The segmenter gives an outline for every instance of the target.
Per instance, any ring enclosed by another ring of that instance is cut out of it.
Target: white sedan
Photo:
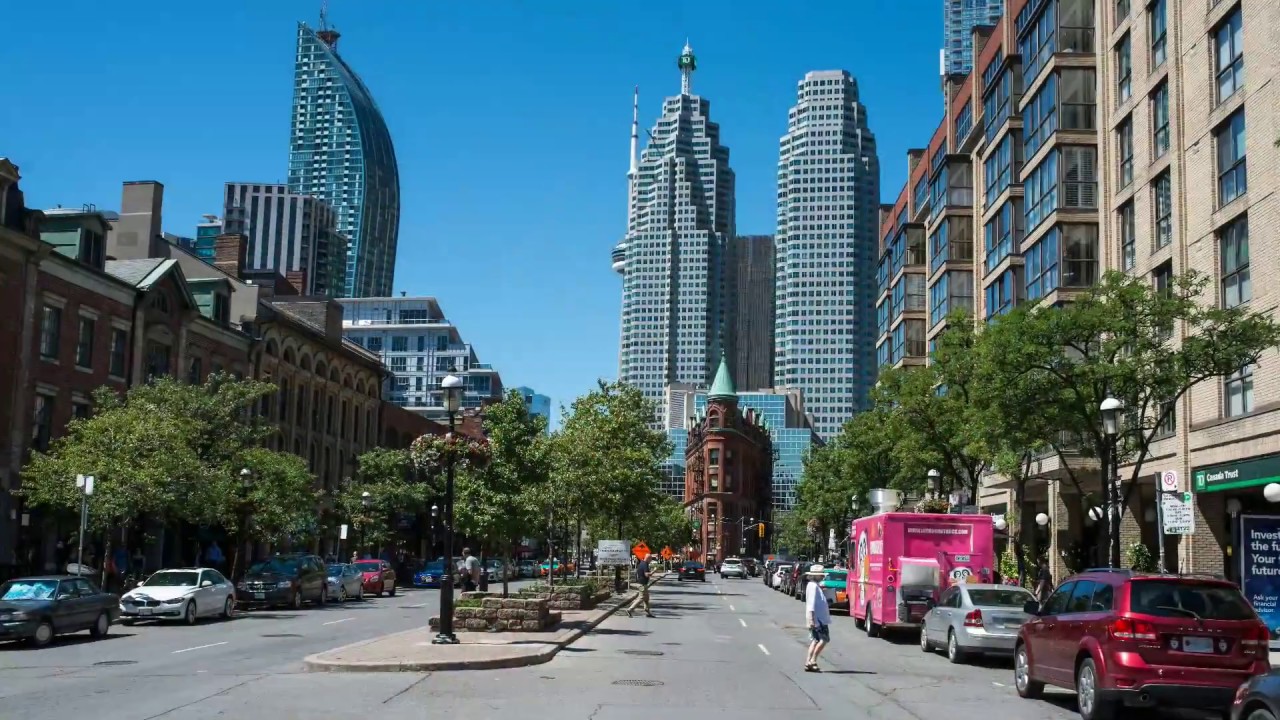
[[[195,624],[200,617],[217,616],[230,619],[234,611],[235,595],[233,584],[216,570],[208,568],[164,569],[153,574],[137,587],[125,593],[120,600],[120,609],[123,623],[129,625],[139,619],[181,619],[187,624]]]

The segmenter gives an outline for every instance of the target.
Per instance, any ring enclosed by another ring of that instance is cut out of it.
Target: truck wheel
[[[881,629],[874,621],[870,606],[866,608],[865,628],[867,636],[873,638],[881,636]]]

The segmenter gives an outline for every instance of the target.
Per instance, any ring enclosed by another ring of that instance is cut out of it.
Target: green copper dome
[[[722,354],[719,366],[708,394],[708,400],[725,399],[736,400],[736,391],[725,356]]]

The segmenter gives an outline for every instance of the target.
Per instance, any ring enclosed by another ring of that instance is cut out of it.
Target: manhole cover
[[[644,650],[622,650],[621,652],[624,654],[639,656],[661,656],[665,653],[661,651]]]
[[[93,664],[96,666],[121,666],[137,664],[137,661],[127,660],[111,660],[107,661],[100,661]]]
[[[304,636],[297,634],[282,633],[280,634],[264,634],[260,637],[267,638],[299,638]]]
[[[650,687],[661,686],[664,684],[662,681],[638,679],[625,679],[613,681],[613,685],[623,686],[644,687]]]

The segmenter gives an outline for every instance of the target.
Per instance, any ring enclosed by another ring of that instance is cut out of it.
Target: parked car
[[[557,576],[563,576],[567,574],[568,570],[568,565],[558,560],[552,561],[543,561],[539,567],[539,576],[546,577],[553,572]]]
[[[775,560],[766,560],[763,564],[760,574],[762,577],[762,582],[767,586],[771,585],[772,576],[776,569],[777,561]]]
[[[355,564],[362,574],[364,592],[370,593],[380,598],[384,593],[394,597],[396,593],[396,572],[387,561],[375,559],[358,560]]]
[[[1256,676],[1240,686],[1237,692],[1231,709],[1230,720],[1277,720],[1280,716],[1280,670],[1273,669],[1269,673]]]
[[[848,611],[850,606],[847,588],[847,570],[840,568],[826,568],[824,572],[824,576],[819,585],[827,600],[829,608],[833,610],[843,610]]]
[[[754,558],[744,558],[743,563],[747,571],[748,577],[757,577],[760,573],[760,563]]]
[[[771,575],[769,583],[772,588],[780,591],[786,578],[792,569],[791,565],[784,563],[779,563]]]
[[[421,588],[439,588],[444,580],[445,570],[445,564],[443,560],[434,560],[426,563],[421,570],[418,570],[413,577],[413,586]]]
[[[940,645],[945,648],[948,659],[953,663],[963,663],[969,656],[991,654],[1011,655],[1014,651],[1020,628],[1031,617],[1022,610],[1027,602],[1035,599],[1031,593],[1019,587],[991,584],[965,584],[953,586],[944,591],[936,604],[925,614],[921,632],[921,650],[929,653]]]
[[[1083,720],[1110,720],[1123,707],[1175,707],[1227,713],[1240,686],[1254,676],[1269,672],[1269,631],[1235,585],[1220,578],[1148,574],[1116,569],[1091,570],[1067,579],[1041,606],[1031,600],[1023,609],[1032,617],[1021,628],[1015,650],[1015,687],[1022,698],[1038,698],[1047,684],[1076,691]]]
[[[691,580],[698,580],[704,582],[706,581],[706,572],[705,567],[701,562],[691,561],[686,561],[680,568],[678,574],[678,581]]]
[[[520,578],[532,578],[538,576],[538,564],[532,560],[520,560],[518,568]]]
[[[747,579],[748,573],[746,566],[740,558],[727,558],[720,564],[719,574],[721,578],[734,577],[742,579]]]
[[[195,624],[200,617],[220,616],[228,619],[234,614],[235,588],[219,571],[209,568],[179,568],[157,571],[136,587],[127,591],[120,599],[119,609],[123,624],[130,625],[139,619],[180,619],[189,625]]]
[[[318,556],[300,553],[278,555],[250,566],[245,576],[237,585],[237,602],[247,607],[286,606],[299,610],[303,603],[310,601],[323,606],[328,600],[327,566]]]
[[[355,564],[347,563],[329,564],[327,571],[328,593],[330,598],[339,602],[344,602],[351,598],[363,601],[364,597],[364,591],[363,574]]]
[[[487,560],[486,572],[489,583],[500,583],[506,580],[510,580],[516,577],[514,566],[501,558],[491,558]]]
[[[92,637],[99,638],[107,635],[111,624],[119,617],[119,596],[104,592],[87,578],[68,576],[42,576],[10,580],[0,585],[0,640],[28,640],[37,647],[48,645],[59,634],[88,630]]]

